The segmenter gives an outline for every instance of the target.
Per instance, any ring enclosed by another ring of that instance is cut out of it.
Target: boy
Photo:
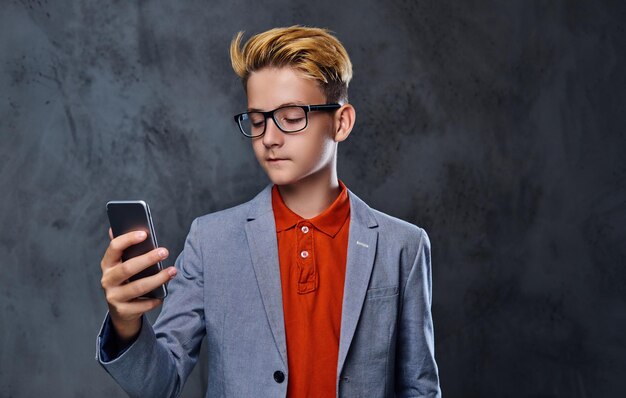
[[[248,203],[197,218],[192,224],[184,248],[173,267],[166,268],[157,275],[125,284],[130,276],[168,256],[164,247],[122,263],[122,249],[145,239],[145,234],[131,233],[112,239],[102,261],[102,283],[109,309],[98,339],[96,358],[131,396],[177,396],[196,361],[202,338],[207,336],[208,372],[207,397],[440,397],[431,313],[430,242],[423,229],[369,208],[336,177],[337,145],[349,136],[355,121],[355,110],[348,102],[347,88],[353,72],[349,58],[341,43],[326,30],[296,26],[269,30],[253,37],[240,49],[242,32],[231,42],[231,58],[234,70],[241,77],[248,100],[248,111],[234,117],[241,133],[250,138],[256,156],[272,183]],[[138,296],[168,281],[170,293],[153,328],[143,314],[161,304],[161,300],[137,300]]]

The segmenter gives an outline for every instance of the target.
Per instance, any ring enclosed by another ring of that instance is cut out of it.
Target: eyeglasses
[[[271,117],[278,128],[285,133],[294,133],[305,129],[308,124],[308,112],[315,111],[334,111],[342,106],[339,104],[323,104],[319,105],[292,105],[280,107],[274,110],[265,112],[258,111],[246,112],[234,116],[234,120],[238,125],[242,134],[250,138],[258,137],[264,134],[267,126],[266,120]]]

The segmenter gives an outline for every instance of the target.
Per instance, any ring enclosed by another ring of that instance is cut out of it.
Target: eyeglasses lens
[[[306,112],[300,107],[284,107],[275,111],[274,118],[277,123],[279,128],[284,132],[295,132],[304,129],[307,123]],[[249,112],[239,117],[239,123],[244,134],[250,137],[255,137],[264,133],[266,120],[264,115],[259,112]]]

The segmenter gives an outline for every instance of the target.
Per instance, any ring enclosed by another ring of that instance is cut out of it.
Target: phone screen
[[[158,245],[150,212],[149,207],[144,201],[139,200],[135,201],[111,201],[107,203],[107,212],[112,232],[114,237],[133,231],[143,231],[147,233],[147,238],[143,241],[124,250],[122,257],[123,261],[145,254],[158,247]],[[160,262],[141,271],[128,279],[131,281],[153,275],[159,272],[163,267]],[[150,298],[164,298],[167,294],[167,290],[166,285],[161,286],[141,297]]]

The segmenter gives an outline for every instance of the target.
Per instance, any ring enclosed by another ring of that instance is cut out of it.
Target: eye
[[[299,128],[303,126],[306,120],[306,116],[302,108],[298,107],[286,107],[280,110],[280,120],[281,124],[288,128],[292,129]]]
[[[261,114],[249,114],[249,119],[252,126],[257,127],[261,127],[265,123],[265,119],[263,115]]]
[[[303,118],[285,118],[284,121],[291,124],[296,124],[300,123],[305,119]]]

